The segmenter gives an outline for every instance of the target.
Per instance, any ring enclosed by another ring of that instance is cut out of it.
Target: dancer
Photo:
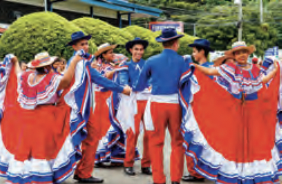
[[[76,162],[80,157],[80,153],[76,151],[71,140],[69,121],[69,116],[65,116],[65,114],[61,112],[62,108],[67,109],[66,105],[60,106],[56,105],[62,98],[60,91],[67,88],[70,84],[74,73],[74,69],[76,65],[81,59],[83,52],[78,52],[74,57],[70,66],[63,77],[52,71],[51,67],[55,57],[50,57],[47,51],[36,55],[34,60],[31,63],[35,71],[22,72],[17,59],[15,56],[8,55],[5,59],[9,81],[7,83],[6,94],[1,93],[2,97],[4,96],[5,100],[2,107],[5,109],[3,118],[1,122],[0,143],[0,155],[1,165],[0,170],[1,176],[7,177],[7,183],[60,183],[67,179],[73,172],[76,166]],[[16,75],[18,76],[19,84],[17,92],[17,82]]]
[[[68,105],[76,107],[77,106],[83,108],[73,108],[73,111],[71,113],[72,121],[76,122],[74,127],[72,129],[74,133],[73,138],[76,143],[76,147],[79,147],[78,141],[83,140],[82,145],[82,157],[75,172],[74,179],[79,181],[81,183],[102,183],[103,179],[96,178],[92,176],[92,174],[94,167],[95,155],[97,147],[99,142],[100,128],[100,122],[93,121],[93,104],[94,98],[92,95],[95,93],[91,90],[95,88],[95,84],[97,84],[111,90],[128,95],[131,90],[129,86],[122,87],[115,83],[105,78],[101,74],[91,67],[91,62],[94,57],[89,54],[87,59],[83,59],[76,68],[72,88],[66,97],[70,99],[66,101]],[[72,41],[67,44],[70,46],[72,46],[75,51],[74,54],[78,51],[82,49],[87,53],[89,48],[88,41],[91,37],[91,35],[85,35],[80,31],[72,34]],[[76,133],[77,131],[87,129],[87,134],[85,131],[80,133]]]
[[[127,130],[126,135],[127,133],[126,152],[126,157],[124,161],[124,172],[128,175],[135,175],[135,172],[133,168],[136,153],[135,150],[137,143],[138,138],[140,131],[140,125],[142,120],[144,126],[144,113],[148,98],[150,94],[149,87],[149,83],[145,90],[136,94],[137,106],[138,111],[136,115],[132,114],[134,116],[132,124],[134,131],[131,128]],[[121,84],[128,85],[132,87],[136,86],[141,71],[146,61],[142,59],[144,52],[147,47],[149,43],[145,40],[141,40],[140,38],[135,38],[135,39],[126,43],[126,48],[128,52],[133,56],[130,62],[126,62],[119,70],[119,76]],[[150,167],[150,162],[148,136],[146,129],[144,132],[143,145],[143,155],[141,161],[141,170],[143,174],[150,175],[152,174]],[[120,113],[129,113],[128,112],[117,112]],[[128,108],[133,108],[132,106]]]
[[[208,40],[204,39],[196,39],[193,44],[188,45],[188,46],[193,48],[193,52],[192,55],[196,62],[200,65],[204,67],[210,68],[214,66],[212,65],[215,63],[209,62],[207,60],[208,56],[211,51],[213,51],[214,50],[210,47],[210,43]],[[183,181],[190,182],[204,182],[204,178],[193,169],[194,165],[193,159],[189,158],[191,157],[186,156],[187,169],[189,173],[189,175],[183,176],[182,179]],[[187,56],[184,56],[186,61],[188,60]],[[208,76],[212,79],[215,78],[212,76]],[[189,63],[193,61],[188,61]]]
[[[276,123],[277,99],[279,87],[279,75],[275,75],[279,69],[276,63],[274,69],[266,75],[264,75],[264,70],[259,68],[252,64],[247,63],[249,55],[255,51],[255,46],[248,46],[243,42],[237,42],[232,45],[232,49],[224,54],[234,56],[236,63],[232,63],[224,64],[216,68],[208,68],[195,64],[196,69],[195,74],[201,89],[193,96],[193,106],[185,105],[186,99],[181,97],[182,106],[185,111],[183,118],[184,123],[182,127],[185,143],[186,154],[194,160],[194,169],[200,174],[208,179],[221,183],[279,183],[278,175],[281,168],[280,151],[280,144],[282,139],[279,125]],[[225,82],[225,88],[211,81],[203,74],[221,77]],[[274,78],[270,86],[266,89],[265,84]]]
[[[125,155],[125,141],[124,134],[121,129],[119,123],[115,119],[116,110],[115,108],[116,104],[115,102],[117,93],[113,93],[106,88],[104,88],[101,86],[96,86],[95,92],[96,104],[93,117],[94,117],[93,121],[98,123],[101,128],[99,142],[95,158],[95,167],[103,167],[107,164],[110,164],[110,166],[122,166]],[[109,43],[105,43],[98,47],[98,49],[94,54],[97,58],[94,66],[97,71],[107,78],[113,81],[118,82],[116,74],[116,70],[118,66],[122,63],[126,62],[128,59],[127,57],[121,54],[115,54],[114,50],[118,45],[110,45]]]
[[[184,156],[182,147],[183,139],[180,132],[181,118],[181,109],[178,98],[178,86],[180,78],[187,75],[186,71],[189,71],[187,65],[184,61],[183,57],[177,54],[177,51],[179,47],[179,39],[184,35],[178,35],[175,29],[170,28],[162,30],[162,34],[155,39],[162,44],[164,48],[163,52],[159,55],[153,56],[147,60],[141,72],[137,85],[133,89],[136,91],[142,91],[147,87],[149,78],[151,81],[152,88],[151,95],[146,106],[145,115],[145,127],[148,132],[149,138],[150,155],[151,159],[153,178],[154,183],[162,184],[166,183],[166,178],[163,171],[163,150],[166,128],[168,127],[171,137],[171,145],[172,149],[170,163],[170,172],[172,184],[179,184],[183,173]]]

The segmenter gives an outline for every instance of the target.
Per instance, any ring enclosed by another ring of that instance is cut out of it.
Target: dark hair
[[[209,54],[209,50],[206,49],[206,48],[199,46],[195,46],[196,50],[199,52],[202,50],[204,50],[204,54],[206,58],[207,58]]]
[[[164,48],[169,47],[173,46],[173,44],[179,39],[177,38],[175,39],[169,41],[163,42],[162,43],[163,47],[166,47]]]
[[[99,58],[104,59],[103,56],[103,54],[105,54],[109,51],[111,50],[107,50],[105,51],[98,56],[96,57]]]
[[[80,38],[82,39],[79,39],[72,43],[72,45],[75,45],[79,42],[83,40],[87,40],[88,42],[88,40],[84,38]]]
[[[224,59],[222,63],[221,64],[221,65],[226,63],[226,62],[228,58]]]
[[[61,62],[61,58],[57,57],[52,64],[52,66],[57,62]]]
[[[46,73],[44,69],[44,67],[39,67],[41,68],[36,68],[36,72],[39,74],[45,74]]]

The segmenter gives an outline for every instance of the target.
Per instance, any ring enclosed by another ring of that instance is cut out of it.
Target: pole
[[[131,13],[128,13],[128,23],[130,27],[131,25]]]
[[[263,0],[260,0],[260,23],[263,23]]]
[[[242,17],[243,15],[242,6],[242,2],[240,2],[239,5],[239,21],[238,36],[238,41],[242,41],[242,37],[243,25]]]
[[[47,6],[47,0],[44,0],[45,6],[45,12],[49,11],[47,9],[48,4]]]

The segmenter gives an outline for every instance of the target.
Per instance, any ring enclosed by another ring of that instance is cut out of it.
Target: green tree
[[[237,24],[237,8],[235,7],[218,6],[211,11],[213,12],[225,12],[225,14],[211,15],[206,16],[201,19],[197,22],[198,25],[197,30],[198,36],[208,39],[211,43],[213,48],[217,50],[226,50],[230,48],[233,42],[237,41],[237,34],[238,30],[236,26]],[[244,17],[243,30],[243,40],[248,44],[253,44],[257,47],[256,55],[262,56],[267,48],[274,46],[277,40],[277,32],[275,28],[266,23],[264,24],[260,24],[259,19],[259,12],[251,10],[249,7],[244,7],[243,10]],[[269,14],[265,14],[265,18],[266,22],[273,21],[271,16]]]
[[[50,55],[53,55],[63,57],[67,59],[71,57],[73,51],[71,47],[67,47],[66,45],[71,39],[71,33],[82,30],[64,18],[54,13],[38,12],[40,13],[33,13],[20,18],[12,24],[9,28],[3,35],[1,39],[0,48],[0,58],[7,54],[12,53],[16,55],[20,60],[28,62],[33,59],[35,54],[44,51],[48,51]],[[94,43],[90,41],[90,51],[95,49],[96,47]]]
[[[282,17],[281,13],[282,7],[282,1],[274,1],[270,3],[269,3],[267,7],[267,10],[269,14],[273,17],[274,21],[270,23],[269,24],[277,29],[278,33],[278,39],[276,43],[276,45],[282,48]]]

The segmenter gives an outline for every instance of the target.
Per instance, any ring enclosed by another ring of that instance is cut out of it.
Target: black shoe
[[[135,173],[133,167],[126,167],[125,166],[124,171],[127,175],[133,176],[137,173]]]
[[[184,176],[182,177],[182,181],[189,182],[205,182],[205,179],[203,178],[199,178],[189,175]]]
[[[79,183],[102,183],[105,181],[103,179],[97,178],[90,176],[92,177],[88,178],[83,179],[85,178],[80,178],[76,175],[75,174],[73,179],[77,180]]]
[[[143,174],[148,175],[152,175],[152,172],[150,167],[145,167],[141,168],[142,175]]]
[[[95,163],[95,166],[93,167],[97,168],[101,168],[105,166],[100,162],[99,163]]]
[[[79,180],[79,177],[76,175],[74,175],[73,179],[75,180]]]
[[[170,184],[181,184],[178,182],[173,182]]]

